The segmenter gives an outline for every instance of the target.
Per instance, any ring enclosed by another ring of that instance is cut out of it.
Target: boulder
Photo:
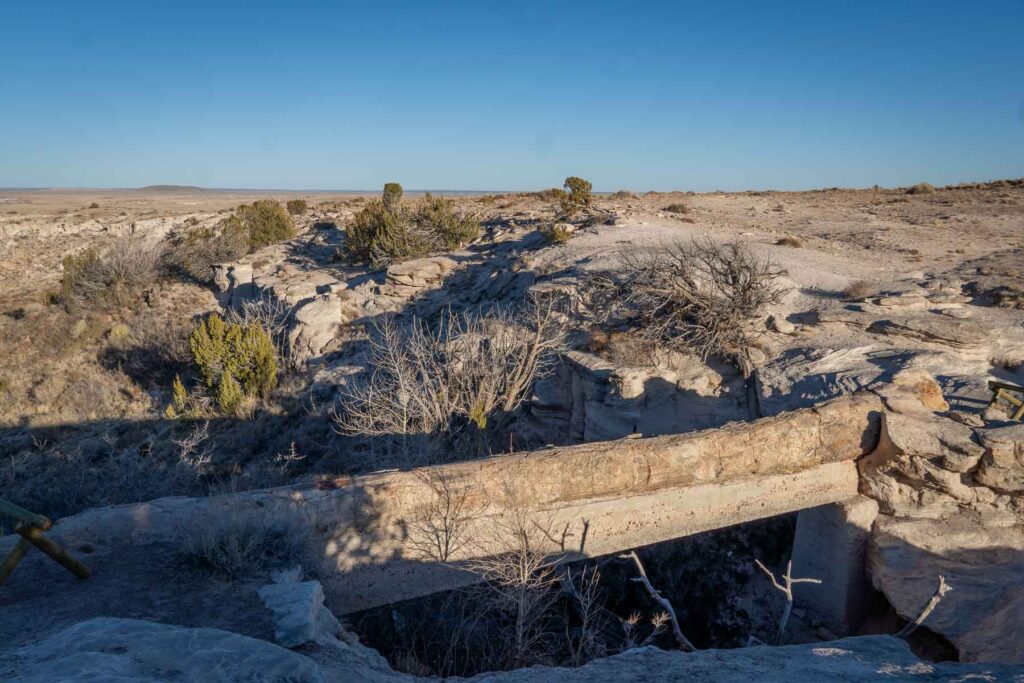
[[[433,285],[454,269],[456,262],[450,258],[439,256],[411,260],[389,266],[386,273],[386,279],[389,284],[417,289]]]
[[[979,430],[981,442],[984,447],[984,455],[975,477],[979,483],[997,490],[1010,493],[1024,493],[1024,423],[1014,423],[989,429]]]
[[[258,593],[261,599],[274,614],[274,638],[280,645],[290,648],[335,638],[341,629],[340,623],[324,605],[325,596],[321,584],[316,581],[298,581],[298,571],[279,574],[275,583],[259,588]]]
[[[294,362],[303,362],[333,350],[337,343],[340,326],[347,321],[338,298],[330,294],[317,297],[300,306],[294,311],[292,323],[288,335],[289,347]]]
[[[910,620],[916,617],[935,592],[939,574],[951,588],[923,625],[950,640],[958,648],[962,661],[986,661],[1024,664],[1024,551],[1024,524],[1007,525],[975,514],[958,514],[939,520],[878,518],[868,554],[870,574],[875,587],[884,594],[901,617]]]
[[[790,322],[780,315],[773,315],[768,318],[767,323],[770,329],[782,334],[791,335],[795,333],[796,329],[794,324]]]

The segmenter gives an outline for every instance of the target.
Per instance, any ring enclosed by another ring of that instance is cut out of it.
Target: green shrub
[[[373,200],[356,214],[346,231],[345,249],[353,260],[368,263],[376,267],[398,260],[424,256],[432,252],[430,243],[412,231],[403,215],[388,210],[382,200]]]
[[[295,236],[295,229],[291,218],[288,213],[278,202],[271,200],[261,200],[249,205],[240,205],[234,214],[248,238],[250,250],[255,250],[291,238]]]
[[[294,215],[302,215],[306,213],[308,209],[308,205],[305,199],[295,199],[287,201],[286,208],[289,214]]]
[[[919,183],[907,189],[905,194],[929,194],[935,191],[936,188],[930,184],[925,182],[923,183]]]
[[[249,238],[239,220],[232,216],[211,227],[197,228],[175,236],[171,241],[171,250],[169,258],[171,263],[198,280],[205,282],[212,278],[214,264],[235,260],[246,254],[250,249]]]
[[[401,209],[401,199],[403,195],[403,187],[398,183],[386,183],[383,188],[382,199],[385,209],[391,213],[396,214],[400,213]]]
[[[566,178],[564,186],[566,193],[561,200],[562,212],[567,216],[572,216],[582,208],[589,207],[592,202],[592,184],[584,179],[576,176]]]
[[[413,219],[420,230],[438,237],[445,249],[458,249],[479,236],[480,230],[480,225],[478,221],[470,217],[457,215],[454,211],[454,202],[440,197],[434,197],[428,192],[417,208]]]
[[[569,241],[573,232],[569,224],[558,222],[549,224],[545,224],[539,230],[548,243],[552,243],[563,244]]]
[[[378,267],[397,261],[426,256],[432,253],[459,248],[479,235],[480,225],[475,219],[455,214],[453,201],[427,194],[412,210],[400,204],[389,207],[385,199],[373,200],[357,213],[348,227],[345,248],[351,258]],[[393,186],[399,189],[390,191],[391,201],[400,196],[401,188],[392,183],[385,187],[385,197],[389,196],[387,188]]]
[[[216,392],[218,403],[225,412],[235,412],[243,397],[266,397],[277,384],[277,367],[273,342],[266,332],[257,325],[244,326],[226,322],[216,313],[200,323],[190,338],[190,346],[195,363],[207,388]]]

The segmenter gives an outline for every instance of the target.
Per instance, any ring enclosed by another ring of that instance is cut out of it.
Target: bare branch
[[[781,618],[776,638],[776,644],[782,644],[787,625],[793,608],[793,585],[799,583],[807,583],[822,584],[821,580],[813,578],[803,578],[793,579],[792,574],[792,560],[788,560],[786,571],[783,577],[783,583],[779,582],[774,575],[759,559],[755,559],[756,564],[768,577],[775,588],[782,592],[786,598],[786,606]]]
[[[953,589],[947,584],[943,576],[939,574],[938,579],[938,584],[935,592],[918,616],[896,633],[896,637],[907,638],[923,623],[936,607],[944,596]]]
[[[674,636],[681,649],[688,651],[696,651],[695,647],[682,632],[674,609],[670,601],[663,597],[653,586],[650,582],[641,561],[634,550],[621,556],[626,559],[632,559],[640,575],[632,580],[642,583],[652,598],[662,606],[671,621]]]

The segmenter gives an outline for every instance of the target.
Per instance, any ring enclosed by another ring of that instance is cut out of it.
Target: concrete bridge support
[[[860,495],[838,502],[802,510],[798,514],[793,553],[793,576],[797,578],[818,578],[822,584],[801,584],[794,589],[794,606],[806,610],[811,620],[818,622],[837,635],[843,636],[853,632],[865,616],[872,590],[866,571],[866,555],[872,525],[878,513],[878,504],[873,499]]]

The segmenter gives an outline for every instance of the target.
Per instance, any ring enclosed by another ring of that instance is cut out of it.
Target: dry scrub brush
[[[63,259],[62,288],[62,302],[69,311],[85,307],[113,308],[131,304],[140,296],[143,289],[154,284],[159,277],[162,251],[137,237],[121,238],[103,253],[93,246],[76,255],[69,255]]]
[[[400,465],[416,465],[474,455],[487,451],[487,435],[501,429],[528,394],[535,380],[549,370],[564,339],[563,318],[554,299],[544,298],[516,308],[498,307],[486,312],[447,313],[436,327],[415,319],[404,325],[399,319],[386,315],[375,321],[369,340],[372,370],[366,380],[342,391],[342,398],[335,410],[335,423],[341,433],[374,437]]]
[[[308,554],[312,531],[311,525],[297,510],[285,505],[273,505],[264,507],[210,511],[194,515],[180,533],[178,555],[183,564],[203,569],[221,577],[231,580],[263,577],[272,569],[299,564]]]
[[[779,300],[780,292],[775,283],[779,272],[771,264],[758,258],[745,246],[739,243],[716,244],[708,240],[696,240],[690,243],[675,242],[651,248],[632,248],[621,253],[618,269],[594,274],[588,278],[586,289],[591,309],[603,324],[622,323],[643,341],[677,351],[696,353],[703,361],[712,355],[734,363],[748,375],[753,366],[748,353],[756,334],[752,329],[754,321],[763,315],[765,307]]]

